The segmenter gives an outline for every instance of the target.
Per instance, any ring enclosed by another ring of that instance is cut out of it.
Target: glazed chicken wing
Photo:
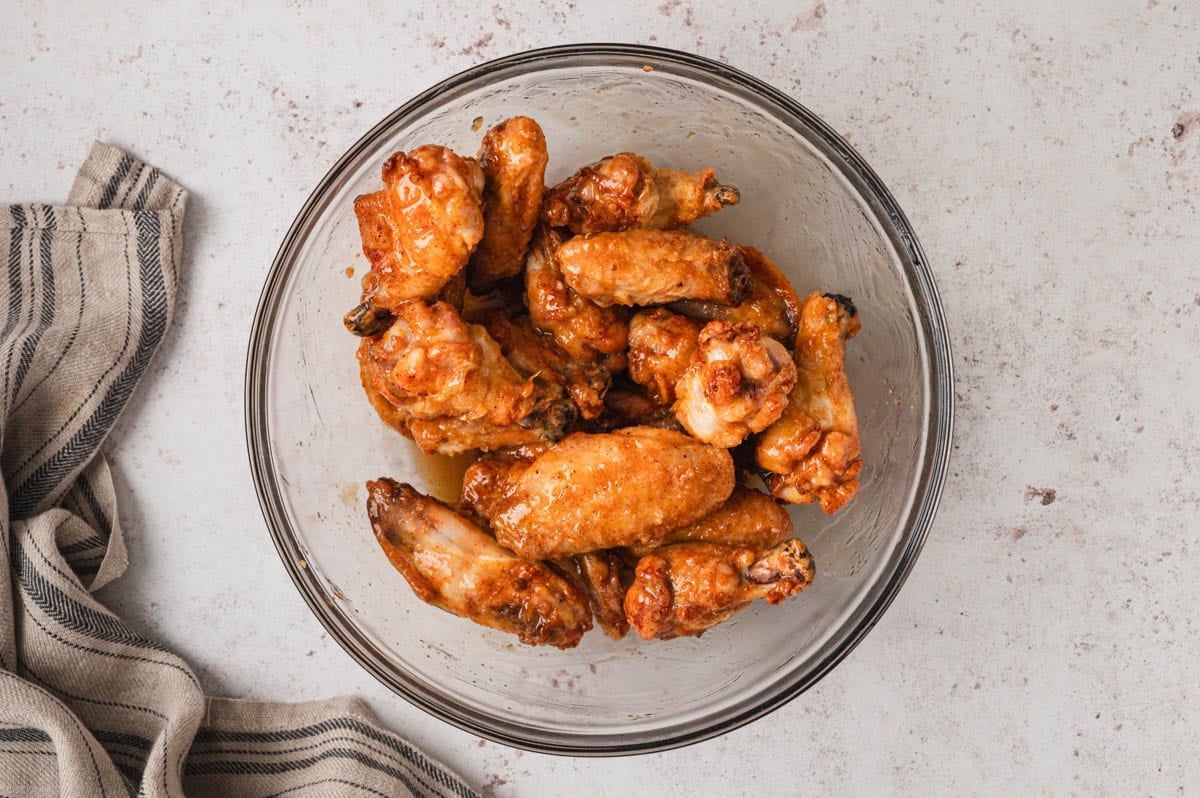
[[[750,274],[750,284],[747,294],[740,304],[730,305],[708,301],[688,300],[672,304],[670,309],[689,317],[707,321],[720,320],[738,323],[754,323],[766,335],[791,346],[795,339],[802,304],[791,284],[775,264],[754,247],[742,246],[743,255]]]
[[[626,586],[622,579],[622,571],[631,570],[617,550],[603,550],[580,554],[562,562],[562,566],[584,590],[587,595],[597,625],[611,638],[620,639],[628,632],[629,626],[624,610],[624,601]]]
[[[582,362],[600,363],[613,372],[623,370],[626,364],[625,353],[628,337],[628,313],[624,308],[602,307],[579,295],[566,285],[555,253],[562,239],[556,232],[543,228],[536,234],[526,261],[526,300],[532,321],[537,328],[551,334],[563,350],[573,359]]]
[[[424,496],[410,486],[388,478],[368,482],[368,513],[377,540],[389,559],[421,600],[488,627],[516,634],[524,644],[574,648],[593,623],[586,596],[575,585],[543,564],[522,560],[501,546],[475,523],[434,498]]]
[[[551,337],[534,329],[528,316],[521,316],[511,319],[504,316],[495,316],[487,325],[487,330],[500,346],[505,356],[520,373],[528,377],[547,380],[562,386],[575,404],[582,419],[589,420],[598,417],[604,410],[603,398],[611,383],[611,373],[599,364],[578,362],[567,356]]]
[[[749,287],[749,273],[740,248],[723,241],[718,241],[684,231],[639,229],[574,237],[558,247],[556,254],[565,282],[573,291],[601,306],[620,305],[660,305],[687,299],[709,300],[735,305],[741,302]]]
[[[390,425],[413,436],[423,450],[451,454],[474,448],[489,448],[559,438],[574,419],[574,410],[556,385],[540,385],[518,374],[483,327],[465,324],[457,312],[446,303],[417,300],[399,306],[392,325],[380,336],[363,339],[358,351],[363,388],[381,417]],[[431,439],[430,428],[443,430]]]
[[[479,159],[487,180],[483,193],[484,230],[483,237],[471,258],[468,271],[472,290],[478,292],[486,290],[497,281],[519,274],[536,224],[544,190],[544,175],[548,157],[545,136],[536,121],[518,115],[488,130],[484,137]]]
[[[499,542],[527,559],[538,560],[624,546],[647,545],[676,529],[701,519],[726,500],[734,488],[733,460],[726,450],[709,446],[678,432],[648,427],[634,427],[603,434],[574,433],[528,460],[512,460],[499,470],[486,456],[469,468],[464,479],[464,500],[489,521]],[[489,478],[482,480],[471,473],[477,468],[490,470]]]
[[[364,253],[371,265],[371,271],[364,279],[364,303],[396,312],[404,301],[419,298],[433,298],[464,266],[485,232],[482,205],[483,173],[475,159],[461,157],[443,146],[425,145],[407,153],[397,152],[385,162],[382,172],[385,189],[358,197],[354,202]]]
[[[770,548],[781,543],[793,534],[793,524],[785,508],[775,499],[763,492],[738,484],[727,501],[707,516],[692,524],[672,531],[663,540],[661,545],[686,542],[702,542],[742,548]],[[642,556],[650,552],[651,548],[643,547],[637,548],[631,547],[632,554]]]
[[[761,336],[756,325],[714,321],[707,324],[700,333],[698,347],[688,368],[675,387],[677,398],[672,408],[682,424],[693,436],[711,444],[728,448],[739,445],[747,435],[764,430],[778,419],[788,404],[789,393],[797,381],[797,369],[784,346],[773,339]]]
[[[855,307],[848,298],[814,291],[804,301],[795,351],[798,379],[782,416],[760,436],[756,450],[757,464],[767,472],[764,478],[772,495],[793,503],[819,502],[826,513],[835,513],[857,493],[861,451],[854,399],[844,369],[846,341],[862,328]]]
[[[649,311],[641,311],[634,315],[629,325],[629,374],[633,381],[644,387],[650,398],[659,404],[670,405],[675,401],[675,387],[686,371],[699,345],[699,335],[704,323],[672,313],[662,307]]]
[[[793,538],[773,548],[740,548],[700,542],[679,543],[662,547],[643,557],[638,563],[633,584],[625,595],[625,612],[630,624],[643,639],[667,639],[700,634],[748,607],[753,600],[761,598],[774,605],[809,586],[814,574],[814,562],[803,543]]]
[[[701,218],[739,201],[737,188],[719,184],[712,168],[695,173],[653,168],[647,160],[633,153],[620,153],[583,168],[574,175],[548,191],[542,210],[542,220],[554,227],[567,227],[575,234],[616,231],[640,227],[666,229],[685,227]]]

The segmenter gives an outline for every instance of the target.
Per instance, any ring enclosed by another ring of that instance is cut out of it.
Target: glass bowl
[[[259,500],[282,561],[313,612],[355,660],[398,694],[447,722],[496,741],[542,752],[582,755],[628,754],[676,747],[726,732],[777,708],[812,685],[848,654],[888,607],[915,561],[933,517],[946,473],[952,422],[951,356],[938,295],[916,238],[889,192],[858,154],[816,116],[780,91],[723,64],[675,51],[627,45],[578,45],[525,52],[480,65],[433,87],[390,114],[340,158],[308,199],[281,245],[259,302],[248,352],[246,402],[248,444]],[[360,388],[354,354],[357,341],[342,328],[341,315],[357,303],[364,270],[352,200],[380,186],[380,165],[393,151],[436,142],[473,155],[486,128],[517,113],[534,117],[546,131],[551,159],[546,183],[557,182],[580,166],[622,149],[638,152],[660,167],[709,168],[741,189],[743,202],[695,225],[703,233],[757,246],[781,266],[801,294],[817,288],[852,296],[862,313],[863,331],[849,345],[848,373],[857,398],[865,461],[859,495],[832,518],[813,506],[792,508],[798,534],[816,556],[817,576],[812,587],[778,607],[761,602],[700,638],[644,642],[634,634],[615,642],[594,629],[577,649],[534,648],[419,602],[376,545],[366,519],[364,481],[386,474],[447,499],[457,498],[456,466],[422,455],[375,416]]]

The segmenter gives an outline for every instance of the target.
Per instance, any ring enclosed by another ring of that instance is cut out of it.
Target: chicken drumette
[[[712,168],[696,173],[653,168],[647,160],[632,153],[620,153],[583,168],[574,175],[548,191],[542,210],[542,219],[553,227],[568,227],[573,233],[584,234],[644,227],[665,229],[684,227],[739,200],[737,188],[718,184]]]
[[[798,373],[798,379],[782,416],[759,437],[755,452],[758,465],[765,471],[764,479],[773,496],[795,503],[819,502],[826,513],[834,513],[843,506],[857,493],[861,451],[854,399],[845,371],[845,342],[860,330],[861,326],[854,304],[844,296],[814,292],[804,300],[794,355]]]
[[[522,643],[572,648],[593,625],[587,599],[577,586],[542,563],[524,561],[496,543],[479,525],[439,501],[422,495],[410,486],[388,478],[368,482],[368,514],[378,543],[421,600],[486,626],[518,635]]]

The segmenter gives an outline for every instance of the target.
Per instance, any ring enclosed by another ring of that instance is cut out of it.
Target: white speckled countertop
[[[1200,643],[1195,622],[1200,491],[1200,271],[1200,48],[1200,6],[1181,0],[1080,0],[980,3],[753,0],[544,6],[524,0],[479,13],[476,2],[366,3],[355,13],[336,3],[65,3],[0,1],[0,198],[60,203],[93,138],[109,141],[164,169],[191,190],[185,245],[186,267],[175,326],[109,443],[132,566],[100,599],[189,660],[210,693],[288,700],[352,693],[490,795],[1107,794],[1181,794],[1200,785],[1194,742],[1200,735]],[[939,517],[910,581],[876,629],[831,675],[792,704],[737,732],[684,750],[621,760],[575,760],[523,753],[457,731],[392,696],[328,639],[287,578],[266,533],[250,479],[242,428],[243,355],[255,301],[280,239],[310,190],[342,151],[386,113],[426,86],[480,61],[530,47],[584,40],[653,42],[724,60],[793,94],[851,140],[889,185],[922,237],[942,291],[954,345],[958,396],[955,456]]]

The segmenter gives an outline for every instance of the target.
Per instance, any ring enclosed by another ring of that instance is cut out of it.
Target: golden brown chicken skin
[[[753,323],[766,335],[792,347],[798,330],[797,326],[801,311],[801,301],[791,284],[775,264],[754,247],[742,246],[743,255],[750,274],[750,284],[745,298],[737,306],[706,301],[688,300],[672,304],[670,310],[689,317],[707,321],[720,320],[738,323]]]
[[[563,387],[576,406],[582,419],[589,420],[598,417],[604,410],[603,398],[611,383],[611,374],[607,369],[595,363],[582,363],[571,358],[557,345],[553,338],[534,329],[528,315],[511,318],[497,315],[487,325],[488,333],[496,340],[505,356],[522,375],[551,381]]]
[[[362,383],[371,403],[386,423],[412,436],[423,450],[451,454],[474,448],[487,448],[561,438],[575,413],[556,385],[539,385],[517,373],[482,326],[465,324],[450,304],[417,300],[399,306],[392,325],[381,335],[363,339],[358,350]]]
[[[626,586],[622,578],[622,571],[629,571],[632,577],[632,570],[617,550],[604,550],[580,554],[562,562],[562,566],[587,594],[596,623],[609,638],[622,639],[629,630],[629,624],[624,613],[624,601]]]
[[[633,153],[620,153],[583,168],[574,175],[548,191],[542,209],[542,219],[551,226],[568,228],[575,234],[615,231],[644,227],[664,229],[684,227],[739,200],[738,189],[717,183],[712,168],[695,173],[653,168],[647,160]]]
[[[519,116],[506,120],[485,133],[479,158],[486,178],[483,194],[484,230],[483,237],[471,258],[468,271],[471,289],[476,292],[485,291],[498,281],[519,274],[537,221],[544,190],[544,176],[548,158],[546,140],[540,125],[528,117]]]
[[[556,255],[566,285],[578,294],[601,306],[622,305],[654,306],[690,299],[707,300],[731,304],[740,303],[749,287],[749,273],[740,248],[723,241],[718,241],[684,231],[640,229],[609,233],[573,237],[557,248]]]
[[[742,548],[771,548],[781,543],[794,533],[793,523],[785,508],[777,500],[762,492],[743,485],[737,485],[727,501],[707,516],[694,523],[672,531],[663,540],[661,545],[685,542],[702,542]],[[643,556],[651,550],[643,547],[630,550],[637,556]]]
[[[461,157],[443,146],[427,145],[408,152],[394,153],[382,167],[384,190],[360,196],[354,201],[364,253],[371,265],[371,272],[363,279],[364,303],[396,312],[406,300],[434,297],[464,266],[485,232],[482,205],[483,173],[475,159]]]
[[[561,235],[543,227],[536,234],[526,261],[525,283],[526,301],[531,319],[537,328],[552,335],[561,348],[572,358],[581,362],[600,363],[614,373],[626,367],[626,349],[628,341],[628,311],[623,308],[603,307],[579,295],[566,284],[555,253],[561,241]]]
[[[753,600],[761,598],[774,605],[809,586],[814,574],[814,561],[800,540],[793,538],[773,548],[740,548],[700,542],[680,543],[664,546],[641,558],[637,566],[634,581],[625,596],[625,612],[630,625],[643,639],[669,639],[680,636],[696,636],[747,608]]]
[[[637,312],[630,321],[629,334],[629,375],[633,381],[642,386],[650,398],[659,404],[670,405],[675,401],[675,386],[687,370],[699,346],[699,336],[704,323],[671,312],[663,308]]]
[[[735,477],[732,459],[726,450],[709,446],[678,432],[648,427],[634,427],[603,434],[573,433],[527,462],[513,462],[487,480],[490,490],[472,489],[474,464],[464,479],[464,500],[489,521],[499,542],[527,559],[540,560],[617,547],[650,544],[675,529],[701,519],[725,501],[733,490]]]
[[[797,370],[787,350],[776,340],[762,336],[755,324],[714,321],[707,324],[700,332],[697,348],[687,369],[675,386],[676,400],[672,408],[683,425],[693,436],[708,443],[727,448],[737,446],[749,435],[765,429],[779,418],[789,401],[789,393],[797,381]]]
[[[803,503],[819,502],[826,513],[834,513],[852,499],[859,487],[857,476],[861,469],[861,448],[854,400],[845,371],[845,344],[862,328],[856,309],[850,300],[842,296],[813,292],[804,301],[794,356],[798,371],[798,380],[783,415],[759,437],[756,450],[757,463],[766,473],[764,478],[772,494],[788,502]]]
[[[421,494],[410,486],[385,477],[367,483],[369,519],[380,547],[421,600],[482,625],[517,635],[521,642],[532,645],[550,645],[564,649],[576,646],[593,624],[587,598],[578,587],[543,564],[522,560],[496,543],[479,525],[437,500]]]

